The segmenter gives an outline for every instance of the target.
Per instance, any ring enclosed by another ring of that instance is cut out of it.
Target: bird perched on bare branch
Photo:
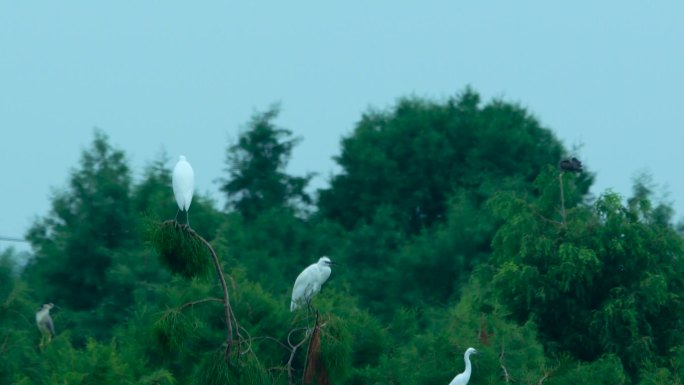
[[[561,160],[559,164],[559,168],[563,171],[568,172],[581,172],[582,170],[582,162],[577,159],[577,158],[574,157],[570,159],[565,159]]]

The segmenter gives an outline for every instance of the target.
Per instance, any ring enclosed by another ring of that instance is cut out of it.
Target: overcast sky
[[[647,170],[662,189],[667,189],[680,217],[684,214],[684,180],[682,176],[684,129],[684,1],[576,1],[563,3],[544,1],[371,1],[306,1],[200,2],[173,1],[59,2],[7,1],[0,4],[0,155],[2,164],[0,236],[22,237],[35,218],[49,213],[51,190],[65,187],[70,170],[77,166],[81,151],[91,143],[94,126],[103,129],[116,147],[125,149],[136,176],[164,150],[171,156],[185,154],[195,169],[197,190],[219,197],[215,179],[221,177],[226,146],[255,111],[262,111],[274,102],[283,104],[278,124],[291,130],[304,141],[295,148],[290,173],[317,172],[316,186],[323,186],[336,168],[332,157],[339,153],[339,143],[369,107],[388,108],[406,94],[445,100],[471,85],[487,101],[497,97],[523,105],[569,147],[581,144],[580,157],[597,175],[594,194],[610,189],[629,196],[634,175]]]

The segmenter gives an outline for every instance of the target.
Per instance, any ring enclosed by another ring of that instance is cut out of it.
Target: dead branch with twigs
[[[308,333],[304,333],[304,338],[296,344],[292,343],[290,338],[294,332],[302,330],[309,331],[308,327],[306,328],[299,328],[291,330],[288,334],[287,339],[288,344],[290,347],[290,356],[287,363],[288,381],[289,385],[294,385],[293,379],[292,366],[293,361],[298,348],[302,346],[307,340],[309,336]]]

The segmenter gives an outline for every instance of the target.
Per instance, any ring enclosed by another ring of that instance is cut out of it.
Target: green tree
[[[27,276],[45,300],[80,310],[93,309],[106,294],[107,284],[106,272],[119,253],[132,245],[138,238],[134,218],[131,214],[131,174],[123,151],[113,148],[103,132],[97,130],[90,148],[82,152],[79,169],[72,171],[67,188],[56,193],[52,201],[52,209],[50,214],[34,223],[27,235],[35,253],[26,270]]]
[[[372,111],[364,115],[352,134],[342,140],[342,151],[337,160],[343,171],[332,178],[330,187],[320,191],[318,216],[340,224],[349,231],[348,245],[341,258],[343,263],[355,266],[361,278],[351,283],[365,303],[370,303],[375,314],[391,315],[391,309],[400,304],[408,306],[435,305],[458,299],[460,285],[466,281],[473,268],[487,259],[491,251],[491,240],[500,222],[483,204],[497,191],[512,191],[533,195],[532,181],[539,172],[550,164],[556,165],[565,152],[560,142],[522,107],[497,100],[482,106],[477,92],[467,89],[461,95],[442,103],[416,98],[403,99],[389,111]],[[582,193],[586,193],[592,181],[588,173],[577,184]]]
[[[491,201],[491,206],[505,222],[493,240],[495,273],[491,277],[502,301],[511,309],[513,318],[522,323],[531,318],[538,323],[541,337],[550,353],[569,352],[578,359],[592,362],[605,354],[616,354],[633,379],[644,365],[666,356],[671,349],[681,344],[684,337],[680,325],[684,310],[680,295],[684,288],[683,271],[684,242],[667,220],[667,208],[652,205],[649,191],[637,183],[635,196],[624,206],[619,196],[610,192],[603,195],[591,206],[573,204],[569,207],[565,219],[561,215],[557,171],[550,170],[539,176],[536,184],[541,193],[537,200],[509,194],[500,194]],[[573,175],[564,175],[566,202],[578,202]]]
[[[0,251],[0,358],[0,383],[9,384],[14,380],[16,375],[21,372],[28,363],[35,359],[38,342],[40,335],[35,325],[33,314],[37,309],[36,304],[31,300],[29,287],[16,274],[17,267],[16,262],[17,254],[12,248]]]
[[[274,125],[273,121],[278,115],[279,109],[276,105],[265,112],[255,114],[244,132],[240,134],[237,143],[228,147],[225,170],[230,177],[221,180],[221,191],[225,193],[227,198],[227,208],[237,210],[248,220],[252,220],[259,214],[270,208],[285,207],[295,207],[302,204],[308,204],[312,201],[304,190],[312,176],[298,177],[288,175],[285,170],[293,149],[299,140],[292,137],[292,131]]]
[[[330,187],[320,191],[319,208],[325,217],[338,221],[349,229],[370,221],[380,207],[389,206],[409,235],[446,220],[449,199],[457,188],[463,188],[475,192],[483,185],[500,186],[513,179],[530,183],[546,164],[556,164],[563,153],[561,143],[522,107],[497,100],[480,107],[480,95],[468,88],[459,97],[449,99],[443,103],[414,98],[403,99],[390,111],[372,111],[364,114],[352,134],[342,140],[342,152],[336,159],[343,171],[332,178]],[[478,202],[483,202],[488,196],[476,195]]]

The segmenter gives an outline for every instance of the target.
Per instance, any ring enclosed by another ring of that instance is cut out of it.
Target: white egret
[[[189,222],[188,211],[193,197],[194,187],[194,172],[190,164],[183,155],[181,155],[173,171],[172,180],[173,190],[179,210],[176,215],[176,220],[180,211],[186,211],[186,222],[189,227]]]
[[[327,256],[323,256],[315,263],[304,269],[297,277],[293,288],[291,302],[291,311],[293,311],[299,307],[303,302],[310,304],[312,297],[320,291],[322,286],[330,276],[332,262]]]
[[[54,325],[52,319],[50,315],[50,310],[55,306],[51,302],[43,305],[36,313],[35,317],[37,326],[41,333],[41,339],[40,346],[43,347],[47,339],[48,344],[51,340],[51,339],[55,334]]]
[[[470,355],[479,353],[475,349],[471,347],[465,351],[464,357],[465,365],[465,371],[459,374],[451,381],[449,385],[466,385],[469,381],[471,374],[472,369],[471,368]]]

